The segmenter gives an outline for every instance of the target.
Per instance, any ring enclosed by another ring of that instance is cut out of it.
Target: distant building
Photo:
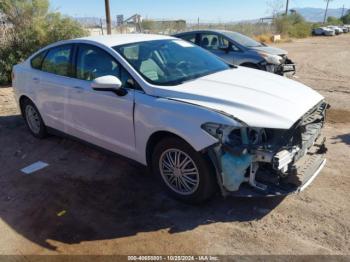
[[[171,34],[184,31],[187,27],[187,24],[185,20],[144,20],[143,23],[144,27],[144,31],[152,33],[167,34]]]
[[[124,21],[124,15],[117,15],[117,26],[119,26],[123,25]]]
[[[130,17],[126,19],[124,19],[124,15],[117,15],[117,30],[121,33],[131,33],[142,32],[142,25],[141,27],[142,20],[142,16],[138,14],[135,14]]]

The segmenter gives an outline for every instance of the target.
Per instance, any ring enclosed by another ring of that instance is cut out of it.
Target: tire
[[[174,198],[180,201],[190,204],[199,204],[211,198],[217,189],[217,184],[215,175],[208,160],[201,154],[197,152],[188,144],[180,138],[173,137],[169,137],[160,141],[155,148],[152,155],[152,172],[158,177],[168,193]],[[178,162],[174,159],[179,159]],[[177,155],[180,158],[176,158]],[[177,162],[177,165],[173,163]]]
[[[21,105],[22,113],[27,127],[32,135],[37,138],[42,139],[46,137],[47,135],[47,129],[41,116],[37,108],[34,104],[33,102],[28,99],[25,99]]]

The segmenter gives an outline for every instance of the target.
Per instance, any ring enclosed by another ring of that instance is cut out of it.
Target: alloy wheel
[[[178,149],[169,149],[163,152],[159,160],[159,169],[162,177],[166,184],[175,192],[182,195],[190,195],[194,193],[198,189],[199,183],[199,172],[197,167],[194,161],[189,155],[182,151]]]

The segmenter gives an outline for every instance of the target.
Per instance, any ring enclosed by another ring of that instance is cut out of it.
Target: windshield
[[[246,36],[236,32],[225,32],[226,35],[239,44],[246,47],[259,47],[263,46],[262,44]]]
[[[114,49],[124,57],[136,71],[137,71],[150,83],[158,85],[177,85],[190,80],[194,79],[217,72],[229,69],[230,67],[225,63],[215,56],[199,47],[185,41],[176,39],[171,39],[169,40],[159,40],[135,43],[114,47]]]

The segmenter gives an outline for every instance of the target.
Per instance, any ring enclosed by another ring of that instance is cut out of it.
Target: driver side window
[[[120,78],[119,70],[119,66],[117,62],[107,53],[99,48],[93,46],[85,45],[80,45],[78,50],[77,69],[77,78],[83,80],[91,81],[99,77],[110,75],[116,76],[116,77]]]
[[[78,52],[76,74],[77,78],[82,80],[91,81],[99,77],[110,75],[115,76],[119,78],[121,82],[123,87],[133,89],[137,89],[141,90],[140,86],[137,83],[132,77],[113,57],[103,50],[97,47],[91,45],[83,44],[78,46]],[[133,85],[130,84],[129,80],[132,80]]]

